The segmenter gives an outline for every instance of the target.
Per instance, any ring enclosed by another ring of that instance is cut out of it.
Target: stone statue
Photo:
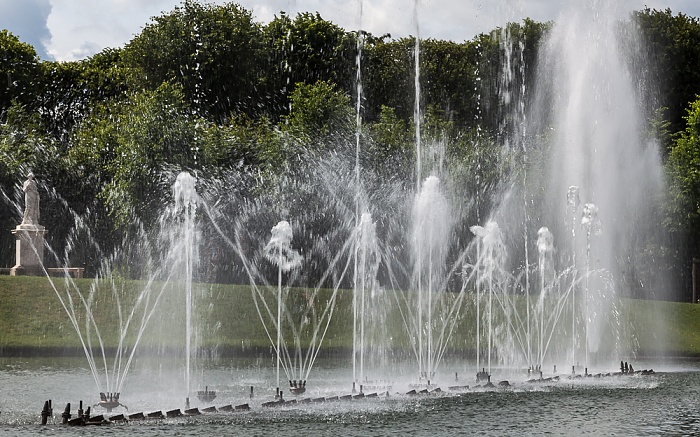
[[[45,235],[49,232],[39,222],[40,199],[37,184],[34,179],[34,175],[30,172],[23,184],[25,207],[21,224],[11,231],[15,237],[16,253],[16,262],[9,272],[11,276],[28,275],[34,276],[47,274],[47,269],[43,266]],[[66,273],[70,268],[63,268],[56,270]],[[76,277],[83,272],[75,272]]]
[[[34,179],[34,175],[30,172],[27,179],[23,185],[23,190],[25,194],[25,207],[22,224],[25,225],[39,225],[39,195],[37,185]]]

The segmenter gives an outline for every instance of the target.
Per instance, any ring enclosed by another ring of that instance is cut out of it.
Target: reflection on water
[[[397,433],[410,433],[414,435],[525,435],[550,433],[556,435],[656,435],[660,434],[691,435],[700,434],[700,368],[692,366],[684,368],[661,366],[653,376],[616,377],[573,382],[565,380],[549,385],[523,383],[526,377],[511,373],[512,388],[489,391],[474,389],[465,393],[443,393],[438,395],[415,397],[405,396],[409,383],[401,380],[401,369],[392,369],[395,381],[389,397],[271,409],[261,407],[261,403],[271,400],[274,394],[274,366],[269,361],[241,360],[235,365],[213,364],[201,371],[194,380],[218,391],[214,406],[249,403],[252,409],[242,413],[224,413],[152,422],[142,422],[116,427],[112,431],[145,436],[195,434],[218,435],[299,435],[302,430],[305,435],[387,435]],[[71,428],[59,425],[61,413],[67,402],[72,402],[74,415],[79,399],[89,405],[99,400],[88,370],[79,359],[0,359],[0,435],[86,435],[96,430]],[[168,368],[164,363],[145,361],[131,374],[121,399],[129,408],[128,413],[162,411],[185,407],[182,369]],[[308,387],[307,398],[351,393],[351,386],[340,382],[351,379],[350,370],[327,361],[319,365],[315,380]],[[43,427],[39,426],[41,409],[46,399],[52,399],[54,404],[54,424]],[[195,397],[191,395],[192,407],[204,408]],[[460,383],[474,385],[471,378],[465,376]],[[451,380],[440,384],[444,389],[455,381],[452,373]],[[250,399],[250,386],[255,390],[255,397]],[[93,408],[93,415],[105,412]]]

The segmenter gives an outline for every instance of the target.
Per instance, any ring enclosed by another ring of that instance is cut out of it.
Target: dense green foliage
[[[676,239],[675,244],[680,253],[684,255],[682,259],[686,271],[692,271],[692,258],[697,258],[697,254],[700,249],[700,95],[698,99],[692,102],[685,118],[687,125],[685,129],[679,133],[676,141],[672,148],[666,165],[667,169],[669,189],[669,196],[666,200],[666,226],[671,229]]]
[[[155,17],[125,47],[108,49],[78,62],[40,62],[33,48],[6,31],[0,33],[0,182],[9,207],[0,212],[2,228],[11,229],[19,219],[20,181],[30,169],[43,184],[42,221],[52,231],[48,238],[59,254],[66,245],[74,214],[94,220],[93,237],[106,253],[120,232],[139,226],[150,230],[169,195],[173,172],[188,170],[199,175],[227,177],[236,170],[236,195],[267,190],[265,176],[279,177],[302,169],[309,155],[322,156],[343,152],[343,145],[354,145],[357,64],[361,65],[361,140],[365,149],[360,164],[376,178],[407,185],[413,182],[415,39],[347,31],[315,14],[279,15],[268,24],[255,23],[251,12],[232,2],[221,6],[186,0],[172,11]],[[424,140],[445,143],[446,162],[463,185],[457,187],[465,199],[478,199],[466,222],[476,223],[488,213],[494,188],[525,162],[521,156],[505,156],[499,144],[515,125],[511,119],[516,99],[503,101],[502,94],[524,91],[524,106],[530,106],[539,46],[551,25],[526,19],[463,42],[420,40],[421,100]],[[666,262],[677,267],[676,274],[686,269],[685,261],[700,250],[700,190],[697,186],[697,103],[692,106],[687,129],[683,116],[700,91],[700,21],[682,14],[647,9],[631,15],[643,41],[629,61],[635,63],[651,133],[662,143],[672,181],[667,220],[674,241],[685,241],[680,249],[661,240],[650,250],[667,253]],[[13,237],[0,234],[0,263],[10,266],[13,261]],[[85,254],[71,261],[95,270],[99,258]],[[686,282],[672,298],[687,300]],[[537,162],[546,147],[533,151],[528,163]],[[509,81],[502,81],[504,67],[509,69]]]
[[[635,67],[644,75],[639,78],[649,90],[647,106],[652,111],[662,108],[668,108],[669,133],[676,133],[684,129],[684,117],[689,103],[695,100],[700,91],[698,87],[700,80],[700,20],[696,17],[687,16],[681,13],[675,15],[668,9],[661,11],[646,9],[634,14],[634,19],[639,27],[642,40],[641,60]]]
[[[261,51],[263,44],[261,27],[253,22],[251,13],[235,4],[217,6],[188,1],[168,14],[158,17],[127,45],[124,52],[125,65],[133,71],[137,87],[155,90],[165,82],[181,85],[187,102],[219,122],[233,112],[255,113],[258,105],[263,104],[255,98],[260,95],[256,90],[262,80]]]

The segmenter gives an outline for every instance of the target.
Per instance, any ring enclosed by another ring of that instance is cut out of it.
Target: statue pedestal
[[[10,269],[10,276],[32,275],[43,275],[44,247],[44,236],[48,233],[43,226],[30,224],[21,224],[11,231],[16,239],[16,265]]]

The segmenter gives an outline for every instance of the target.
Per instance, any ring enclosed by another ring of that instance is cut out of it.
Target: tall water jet
[[[363,89],[362,84],[362,58],[364,46],[364,33],[361,29],[363,1],[359,1],[359,24],[357,35],[356,73],[355,82],[356,96],[355,109],[355,117],[356,121],[355,132],[355,228],[361,228],[364,214],[360,218],[360,197],[362,192],[360,154],[361,150],[362,110]],[[360,264],[358,258],[358,252],[361,246],[356,244],[354,249],[353,258],[354,264],[353,275],[353,356],[352,360],[353,372],[353,382],[357,382],[358,337],[364,340],[364,333],[358,333],[358,325],[360,330],[364,330],[364,309],[358,311],[358,294],[364,299],[364,292],[358,284],[358,280],[365,281],[358,269]],[[360,347],[359,353],[360,361],[360,380],[363,379],[363,370],[364,348]]]
[[[612,352],[627,353],[628,338],[617,338],[621,331],[616,308],[625,292],[623,269],[638,256],[641,241],[645,240],[646,221],[652,211],[654,197],[662,187],[660,165],[655,145],[641,136],[644,129],[634,82],[627,63],[628,55],[622,48],[629,46],[630,32],[625,33],[619,7],[604,1],[584,1],[568,7],[545,36],[538,55],[535,86],[531,101],[517,81],[510,81],[508,72],[525,73],[517,70],[522,58],[516,47],[502,46],[506,76],[499,82],[503,107],[511,106],[501,116],[513,121],[504,122],[504,152],[523,168],[510,168],[512,177],[491,217],[501,225],[506,242],[521,238],[518,229],[524,229],[525,250],[509,245],[510,269],[514,276],[508,279],[510,291],[502,298],[501,307],[505,319],[502,326],[514,338],[506,341],[501,335],[498,353],[532,365],[534,361],[570,359],[572,365],[604,358]],[[551,283],[531,283],[530,237],[545,224],[560,246],[551,262],[554,271]],[[584,205],[596,204],[604,234],[598,237],[586,230]],[[522,293],[525,302],[522,321],[513,297]],[[564,348],[562,336],[568,337],[570,346]],[[538,161],[544,163],[543,168],[534,168]],[[477,280],[477,295],[482,291]],[[560,355],[550,356],[554,349]],[[555,328],[561,336],[553,335]]]
[[[329,328],[341,288],[351,283],[353,272],[353,253],[356,246],[356,228],[351,227],[354,219],[351,201],[343,209],[343,225],[347,226],[348,234],[334,227],[328,227],[328,232],[319,232],[310,221],[319,218],[328,226],[326,219],[332,216],[337,203],[329,197],[317,203],[306,190],[316,189],[305,180],[298,185],[293,181],[283,179],[285,186],[269,198],[263,196],[238,208],[235,217],[227,216],[222,221],[220,214],[210,214],[215,231],[235,254],[233,262],[240,263],[241,271],[248,280],[256,310],[272,348],[279,359],[279,375],[286,374],[289,381],[306,381],[321,350],[321,346]],[[262,229],[276,214],[281,205],[300,205],[303,220],[298,222],[284,220],[271,227],[274,231],[269,237],[262,234]],[[292,248],[292,228],[301,235],[294,240],[299,249]],[[307,208],[310,204],[322,209],[318,216]],[[320,171],[310,175],[323,178],[324,172]],[[351,182],[342,189],[352,188]]]
[[[538,331],[538,359],[537,364],[542,365],[546,351],[545,346],[546,312],[545,313],[547,299],[553,288],[555,275],[553,257],[554,247],[553,236],[547,227],[542,227],[538,232],[537,246],[538,252],[538,269],[540,281],[540,294],[537,306],[539,328]]]
[[[568,188],[566,209],[567,213],[567,218],[571,220],[571,264],[574,270],[574,274],[577,275],[576,249],[577,245],[576,232],[580,201],[578,186],[573,185]],[[571,320],[572,324],[571,333],[572,346],[571,349],[571,361],[572,365],[576,366],[576,315],[576,285],[574,284],[571,289]]]
[[[417,294],[417,333],[419,374],[429,379],[433,377],[436,356],[433,342],[434,326],[433,322],[434,310],[434,301],[439,293],[445,292],[443,278],[448,245],[448,239],[451,229],[451,219],[449,207],[446,199],[440,190],[440,181],[436,176],[431,176],[426,179],[414,205],[412,238],[414,259],[414,272]]]
[[[299,266],[301,262],[301,256],[297,251],[291,248],[291,242],[293,235],[291,225],[286,221],[281,221],[271,230],[271,237],[264,249],[265,256],[271,262],[276,265],[278,269],[277,282],[277,295],[276,350],[276,386],[279,391],[280,385],[280,366],[282,362],[281,358],[282,338],[282,314],[283,310],[282,289],[282,276],[283,272],[287,272]]]
[[[557,19],[540,53],[537,93],[533,107],[552,109],[532,112],[535,126],[542,131],[551,127],[553,134],[547,169],[549,177],[545,189],[547,205],[545,219],[557,223],[559,211],[572,211],[572,238],[571,257],[580,272],[585,271],[580,264],[588,260],[581,254],[590,250],[598,268],[605,268],[616,280],[617,293],[609,293],[598,283],[585,290],[576,290],[586,294],[579,300],[588,307],[584,349],[595,353],[599,349],[602,324],[612,316],[611,308],[623,285],[621,263],[628,255],[634,256],[634,237],[639,231],[651,209],[651,198],[662,187],[656,147],[642,138],[643,126],[637,94],[623,48],[620,16],[622,12],[613,2],[586,1],[571,7]],[[588,243],[576,238],[576,219],[579,196],[586,203],[594,203],[598,208],[598,216],[606,233],[591,248]],[[578,193],[569,192],[568,199],[561,195],[563,187],[578,187]],[[574,320],[571,329],[576,329]]]
[[[502,231],[496,222],[490,221],[484,227],[475,225],[470,228],[476,239],[478,258],[475,265],[476,269],[477,292],[476,303],[478,310],[482,304],[481,290],[485,287],[488,293],[488,297],[486,305],[486,311],[487,363],[487,371],[490,376],[492,369],[491,361],[494,348],[494,298],[500,301],[499,294],[503,291],[504,277],[504,270],[506,251]],[[481,338],[481,314],[479,309],[477,314],[477,337]],[[477,355],[477,367],[481,364]]]
[[[380,301],[381,292],[377,278],[379,266],[381,259],[376,232],[376,227],[369,213],[364,213],[361,218],[360,224],[357,230],[357,248],[356,252],[357,260],[357,276],[358,280],[355,285],[354,297],[357,313],[357,319],[355,323],[358,327],[355,333],[356,339],[353,344],[357,343],[357,349],[354,353],[359,363],[358,381],[362,382],[366,381],[365,367],[368,356],[368,343],[381,347],[377,337],[370,337],[371,333],[380,334],[382,325],[382,316],[386,309],[386,303]]]
[[[414,50],[414,108],[413,119],[415,127],[415,154],[416,176],[416,193],[420,192],[422,179],[422,162],[421,113],[421,102],[420,67],[420,30],[418,18],[418,0],[414,0],[413,19],[415,25],[416,31]]]
[[[581,225],[586,231],[586,246],[585,269],[585,281],[584,307],[583,312],[586,322],[584,325],[585,363],[588,367],[589,337],[589,328],[588,324],[596,318],[596,313],[590,314],[590,308],[591,292],[590,287],[591,259],[591,251],[592,237],[600,235],[602,231],[600,221],[598,217],[598,209],[593,203],[585,203],[583,210],[583,215],[581,221]]]
[[[192,289],[193,277],[198,261],[199,233],[196,226],[197,207],[199,199],[195,188],[196,180],[193,176],[186,172],[182,172],[177,177],[173,187],[173,196],[174,202],[171,214],[172,225],[165,227],[170,244],[171,257],[176,266],[181,266],[182,282],[184,290],[185,300],[185,382],[187,397],[191,389],[190,385],[193,330],[193,303]]]

